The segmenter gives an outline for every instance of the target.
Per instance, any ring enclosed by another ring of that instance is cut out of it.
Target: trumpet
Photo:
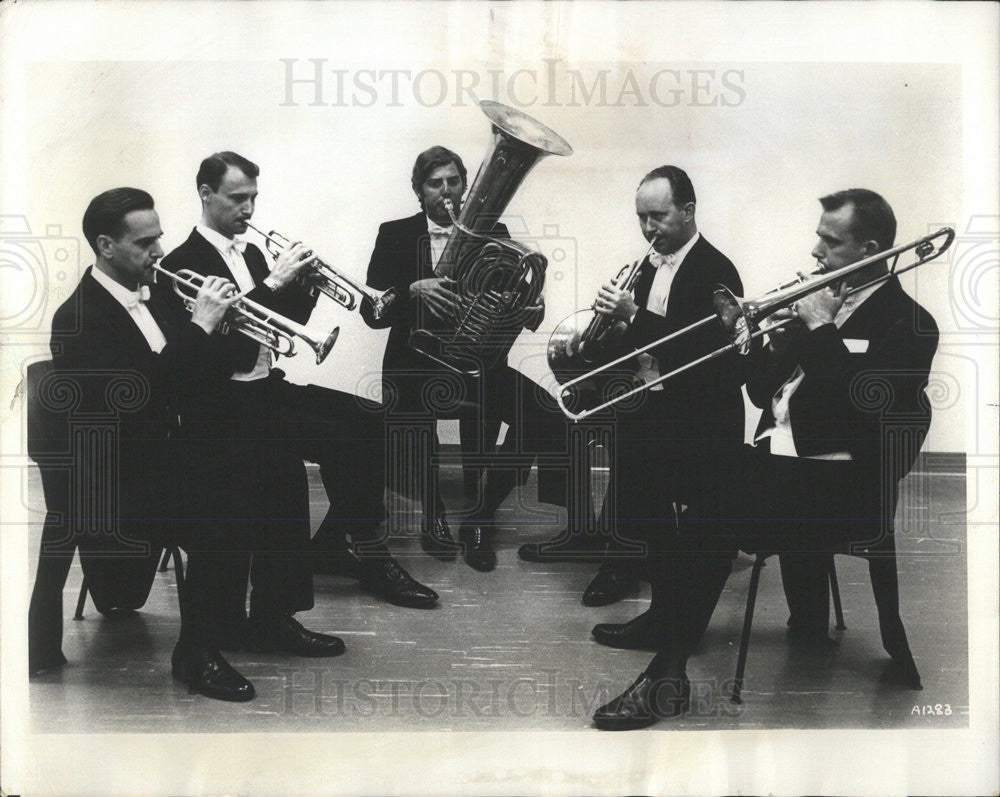
[[[386,316],[398,299],[398,292],[393,287],[380,293],[338,270],[316,256],[311,265],[319,276],[318,290],[351,312],[357,307],[359,297],[371,305],[374,320],[378,320]],[[275,258],[291,245],[290,239],[273,229],[267,234],[247,221],[247,226],[265,238],[267,251]]]
[[[339,334],[339,327],[335,327],[328,335],[318,333],[271,310],[258,303],[240,296],[231,306],[223,323],[223,331],[234,330],[253,340],[270,348],[278,356],[292,357],[295,353],[295,337],[301,339],[314,350],[317,365],[323,362],[335,343]],[[196,295],[205,282],[204,276],[191,270],[181,269],[175,273],[154,264],[153,268],[173,281],[174,292],[183,300],[187,311],[193,311]]]
[[[725,286],[718,286],[713,297],[715,313],[564,383],[556,398],[561,409],[570,420],[578,421],[702,364],[733,351],[748,354],[753,340],[786,326],[796,319],[787,319],[763,326],[759,322],[810,294],[842,281],[850,275],[883,262],[892,261],[886,271],[861,285],[850,288],[844,295],[850,295],[882,283],[936,258],[949,248],[955,237],[955,230],[945,227],[933,233],[905,244],[894,247],[838,269],[820,273],[788,283],[752,299],[737,297]],[[614,395],[598,405],[576,412],[566,405],[565,398],[575,386],[628,361],[640,354],[712,323],[721,323],[731,343],[682,365],[655,379]],[[903,266],[899,265],[900,255],[912,251],[915,259]]]

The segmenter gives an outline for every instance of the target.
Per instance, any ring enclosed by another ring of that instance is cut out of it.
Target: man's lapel
[[[881,286],[872,294],[849,316],[840,329],[840,338],[848,338],[870,340],[873,332],[873,325],[883,317],[887,298],[891,296],[894,286],[890,280]]]
[[[148,342],[128,312],[92,275],[89,269],[85,274],[83,280],[85,287],[85,303],[90,304],[98,317],[103,318],[119,332],[119,345],[131,351],[150,351]]]
[[[426,216],[422,211],[411,218],[410,240],[415,241],[417,252],[417,273],[415,280],[423,279],[435,276],[433,267],[430,243],[430,237],[427,227]]]
[[[704,242],[703,235],[695,243],[689,251],[683,261],[677,269],[672,281],[667,306],[667,317],[673,319],[684,316],[684,310],[691,294],[688,287],[698,275],[698,262],[700,258],[700,251]]]
[[[225,260],[216,248],[194,228],[189,239],[198,256],[198,262],[204,263],[206,267],[206,273],[201,276],[220,276],[234,282],[234,278]]]

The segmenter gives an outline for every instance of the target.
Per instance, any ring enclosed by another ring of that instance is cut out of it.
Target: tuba
[[[572,147],[546,126],[519,110],[485,99],[479,105],[492,124],[494,138],[474,180],[458,218],[449,207],[454,227],[437,266],[437,273],[455,280],[458,306],[449,324],[427,316],[419,305],[409,342],[412,347],[437,363],[458,373],[476,377],[504,358],[523,327],[530,307],[536,303],[544,285],[546,257],[516,242],[488,235],[529,171],[544,155],[570,155]]]

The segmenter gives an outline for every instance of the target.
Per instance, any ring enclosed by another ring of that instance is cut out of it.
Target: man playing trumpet
[[[312,385],[302,387],[288,382],[281,370],[274,368],[271,348],[238,335],[216,336],[216,353],[231,376],[225,389],[205,403],[206,437],[225,447],[230,441],[251,444],[255,452],[237,490],[224,489],[219,501],[232,502],[228,515],[243,518],[249,507],[257,506],[278,539],[309,536],[308,488],[303,459],[318,462],[331,507],[313,545],[321,555],[334,552],[353,558],[354,549],[365,554],[355,561],[363,588],[399,606],[426,607],[436,603],[437,594],[412,579],[388,553],[377,530],[385,515],[382,499],[383,423],[378,407],[353,396]],[[306,322],[317,300],[308,279],[313,254],[297,243],[284,250],[270,270],[260,249],[235,238],[245,232],[256,205],[258,166],[234,152],[221,152],[204,159],[195,178],[202,205],[202,219],[185,242],[164,259],[164,266],[173,272],[184,268],[205,275],[222,275],[234,281],[247,297],[299,323]],[[311,562],[304,556],[295,564],[296,601],[311,604]],[[269,556],[254,556],[251,581],[272,579]],[[286,644],[313,650],[312,642],[293,628]],[[242,620],[242,600],[234,603],[234,625]],[[345,536],[350,536],[353,549],[348,549]]]
[[[118,512],[78,518],[79,509],[67,496],[66,507],[49,506],[50,511],[68,510],[70,533],[66,540],[51,540],[47,523],[29,617],[31,670],[65,661],[58,650],[38,649],[53,623],[61,630],[61,593],[75,544],[104,554],[97,576],[128,582],[131,556],[146,548],[156,560],[159,547],[179,545],[189,553],[187,575],[182,591],[181,632],[172,657],[173,674],[196,692],[218,699],[243,702],[254,697],[254,687],[221,656],[222,629],[214,620],[219,588],[238,571],[232,530],[200,522],[195,494],[198,478],[188,478],[199,465],[180,420],[213,386],[217,377],[209,339],[232,306],[234,285],[220,276],[208,276],[192,300],[190,315],[174,315],[170,306],[150,295],[156,261],[162,256],[160,223],[150,194],[134,188],[114,188],[92,199],[83,217],[83,231],[96,256],[95,264],[53,317],[51,345],[56,376],[75,386],[79,412],[109,423],[108,407],[121,395],[113,416],[116,439],[112,458],[84,457],[72,468],[74,494],[91,497],[87,507],[109,505]],[[106,540],[74,532],[96,526],[108,530]]]

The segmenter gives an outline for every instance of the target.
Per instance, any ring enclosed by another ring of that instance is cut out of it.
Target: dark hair
[[[196,188],[206,184],[213,192],[218,191],[224,176],[230,166],[237,168],[247,177],[256,179],[260,172],[259,167],[255,164],[237,153],[228,151],[214,153],[201,162],[196,178]]]
[[[894,243],[896,232],[896,219],[890,206],[882,196],[870,190],[854,188],[840,191],[821,197],[820,201],[824,211],[835,211],[849,203],[853,206],[853,217],[851,232],[855,239],[862,242],[870,240],[876,241],[880,251],[890,248]]]
[[[96,242],[99,235],[107,235],[117,242],[122,237],[125,217],[128,213],[138,210],[153,210],[154,204],[152,196],[143,190],[127,187],[120,187],[103,192],[91,200],[84,214],[82,224],[84,236],[95,253],[98,253]]]
[[[442,146],[434,146],[418,154],[414,165],[411,177],[411,184],[414,192],[417,196],[422,209],[424,209],[424,201],[421,190],[422,184],[435,169],[454,163],[458,170],[462,181],[463,191],[467,183],[467,171],[461,159],[457,154]]]
[[[696,203],[695,193],[690,179],[684,170],[678,167],[670,165],[666,165],[657,168],[648,173],[640,182],[640,187],[647,182],[656,179],[667,179],[671,186],[674,207],[680,208],[689,203]]]

